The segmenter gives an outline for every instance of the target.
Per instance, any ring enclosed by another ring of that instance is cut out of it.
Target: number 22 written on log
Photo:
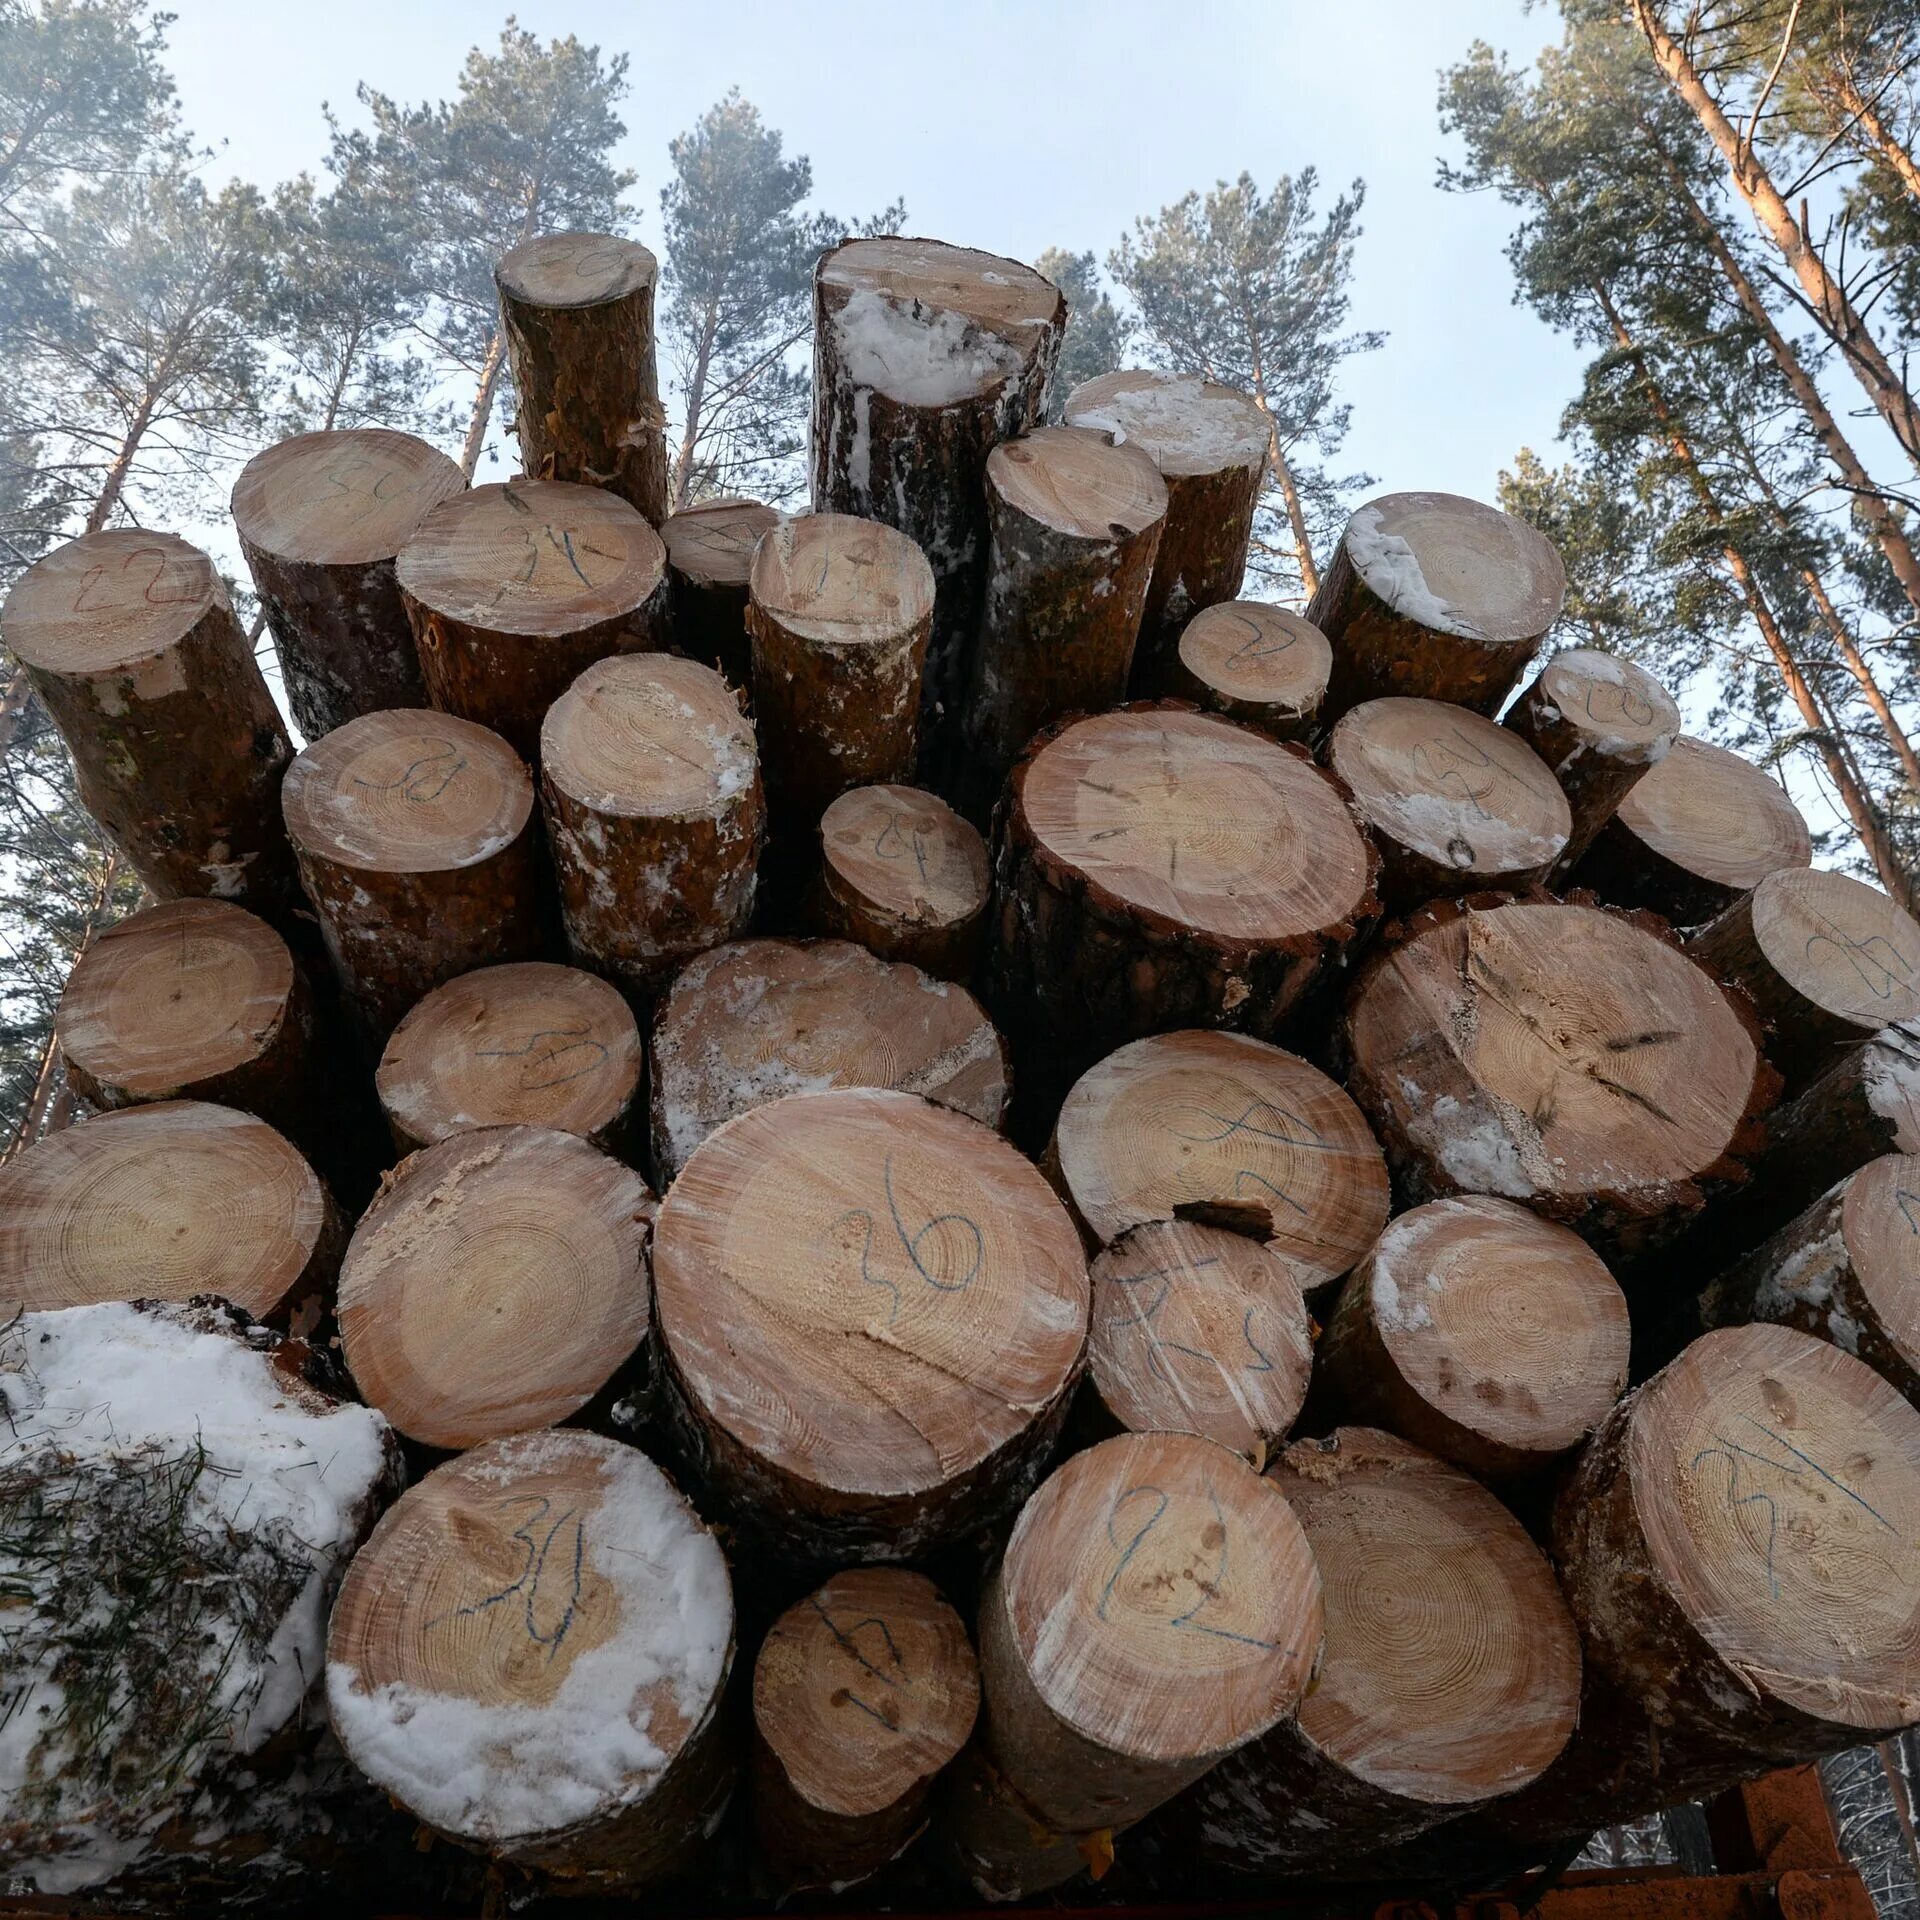
[[[1199,1617],[1220,1601],[1228,1584],[1231,1544],[1225,1514],[1211,1486],[1206,1493],[1215,1519],[1199,1534],[1198,1549],[1218,1553],[1210,1576],[1193,1575],[1200,1597],[1181,1612],[1167,1614],[1163,1623],[1172,1629],[1199,1634],[1265,1650],[1277,1650],[1277,1641],[1231,1629]],[[1106,1622],[1117,1585],[1147,1539],[1165,1518],[1172,1501],[1163,1488],[1139,1483],[1120,1493],[1110,1507],[1106,1523],[1107,1539],[1119,1554],[1108,1574],[1095,1609],[1096,1618]]]
[[[956,1210],[934,1215],[916,1229],[910,1229],[895,1189],[891,1156],[883,1165],[883,1183],[889,1228],[914,1277],[939,1294],[964,1291],[978,1278],[984,1254],[984,1239],[978,1224],[968,1215]],[[845,1210],[828,1225],[830,1234],[852,1220],[861,1223],[860,1277],[864,1284],[887,1291],[891,1298],[888,1326],[897,1322],[903,1301],[900,1282],[875,1269],[876,1215],[865,1207]]]

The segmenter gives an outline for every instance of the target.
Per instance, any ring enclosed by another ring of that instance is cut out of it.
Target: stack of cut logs
[[[497,269],[525,475],[469,489],[442,455],[396,431],[303,434],[248,464],[232,508],[306,747],[296,754],[211,561],[169,533],[105,530],[52,551],[19,580],[0,628],[71,747],[83,796],[157,901],[91,942],[60,1004],[58,1048],[91,1117],[0,1168],[0,1295],[38,1326],[99,1303],[223,1296],[386,1423],[412,1480],[328,1579],[324,1672],[279,1675],[279,1740],[336,1739],[399,1832],[481,1858],[504,1894],[621,1889],[690,1869],[750,1894],[955,1881],[1008,1900],[1113,1868],[1145,1888],[1547,1859],[1567,1838],[1920,1720],[1920,926],[1870,886],[1811,866],[1808,830],[1774,779],[1699,739],[1642,668],[1587,649],[1535,660],[1562,611],[1561,560],[1528,525],[1446,493],[1386,494],[1353,513],[1304,615],[1238,597],[1273,427],[1251,397],[1190,375],[1132,370],[1087,382],[1042,426],[1067,316],[1059,290],[1018,262],[926,240],[854,239],[816,269],[810,513],[719,497],[668,515],[649,253],[578,233],[519,246]],[[203,1893],[224,1869],[191,1809],[238,1725],[184,1741],[173,1798],[130,1854],[38,1820],[34,1737],[62,1681],[24,1674],[0,1753],[0,1842],[48,1890],[133,1885],[190,1855]],[[11,1568],[0,1536],[0,1592],[32,1596],[60,1570]]]

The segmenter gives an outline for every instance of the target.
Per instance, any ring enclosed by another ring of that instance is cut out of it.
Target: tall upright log
[[[248,461],[231,493],[232,520],[277,648],[295,721],[309,742],[365,712],[425,705],[426,697],[414,641],[396,582],[395,560],[427,513],[467,485],[457,463],[409,433],[369,427],[308,432],[277,443]]]
[[[751,677],[750,647],[745,622],[752,555],[760,537],[782,518],[774,507],[749,499],[727,496],[705,500],[672,513],[661,530],[668,557],[674,645],[689,657],[718,669],[733,688],[748,689]]]
[[[362,715],[304,750],[287,773],[282,795],[286,823],[331,961],[370,1038],[382,1043],[403,1014],[433,987],[492,960],[531,957],[541,946],[532,779],[505,741],[481,726],[438,712],[416,710]]]
[[[114,528],[55,547],[18,578],[0,614],[0,637],[21,663],[72,752],[78,796],[145,884],[160,898],[212,896],[280,917],[297,901],[297,884],[276,797],[293,748],[214,566],[205,553],[170,534]]]
[[[1488,714],[1497,712],[1560,613],[1566,586],[1564,566],[1550,541],[1519,519],[1458,495],[1418,492],[1380,496],[1353,513],[1306,614],[1332,644],[1334,665],[1325,711],[1334,718],[1363,701],[1394,694],[1448,701]]]
[[[1331,674],[1332,652],[1325,635],[1300,615],[1267,603],[1234,599],[1207,606],[1187,624],[1168,663],[1165,691],[1283,740],[1305,740],[1314,732]]]
[[[585,484],[613,491],[659,529],[667,519],[667,457],[655,351],[656,258],[646,247],[630,240],[594,232],[539,235],[512,248],[497,262],[494,273],[516,398],[515,426],[524,472],[538,480]]]
[[[491,728],[530,761],[536,757],[543,715],[587,667],[614,653],[663,651],[670,637],[665,547],[650,524],[615,494],[601,488],[525,479],[471,489],[427,514],[395,565],[431,704]]]
[[[1143,693],[1165,693],[1178,637],[1197,613],[1238,595],[1269,450],[1269,424],[1251,395],[1192,374],[1133,369],[1101,375],[1076,387],[1068,397],[1064,417],[1069,425],[1105,431],[1148,454],[1166,481],[1168,506],[1137,649],[1135,684]]]

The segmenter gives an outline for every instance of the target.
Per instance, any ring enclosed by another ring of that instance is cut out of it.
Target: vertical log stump
[[[614,653],[662,651],[670,639],[665,547],[648,522],[614,493],[598,487],[520,480],[478,487],[447,501],[424,518],[395,565],[432,705],[496,730],[528,761],[536,757],[543,715],[588,666]]]
[[[976,813],[985,817],[1021,747],[1040,729],[1072,711],[1102,711],[1124,700],[1168,500],[1167,488],[1145,452],[1079,428],[1045,427],[994,449],[985,467],[989,542],[981,625],[962,722],[965,751],[964,782]]]
[[[276,799],[293,748],[213,564],[202,551],[171,535],[116,528],[56,547],[20,576],[0,613],[0,637],[18,659],[73,754],[77,795],[147,887],[162,899],[212,895],[269,914],[283,914],[297,900],[297,886]]]
[[[184,1301],[201,1294],[219,1294],[255,1319],[285,1326],[310,1312],[331,1288],[345,1235],[323,1183],[293,1146],[264,1121],[234,1110],[198,1101],[170,1101],[109,1114],[49,1135],[0,1167],[0,1298],[32,1312],[136,1299]]]
[[[754,940],[728,944],[693,960],[678,974],[658,1013],[649,1042],[652,1165],[663,1187],[677,1177],[696,1148],[723,1123],[787,1094],[869,1086],[918,1094],[997,1129],[1009,1098],[1009,1071],[1001,1038],[973,995],[903,963],[886,963],[852,943]]]
[[[1920,925],[1876,888],[1834,871],[1796,867],[1774,870],[1689,942],[1690,952],[1750,993],[1769,1027],[1768,1054],[1792,1092],[1817,1077],[1845,1051],[1860,1046],[1881,1029],[1920,1017]]]
[[[761,538],[751,563],[746,621],[751,644],[753,700],[777,827],[812,827],[831,800],[854,786],[911,777],[920,720],[920,685],[934,609],[935,575],[914,542],[885,525],[840,514],[813,514],[781,522]]]
[[[511,1126],[550,1128],[580,1135],[607,1152],[629,1159],[641,1142],[643,1049],[635,1017],[618,990],[590,973],[545,962],[522,962],[478,969],[448,982],[423,998],[395,1029],[380,1058],[375,1085],[395,1145],[404,1155],[472,1129]]]
[[[667,518],[667,457],[655,351],[656,258],[635,241],[597,233],[570,232],[527,239],[500,257],[494,272],[516,396],[515,426],[524,472],[538,480],[582,484],[609,489],[659,529]]]
[[[638,993],[650,993],[678,962],[743,931],[752,912],[765,813],[755,732],[719,674],[695,662],[664,655],[607,659],[590,667],[552,707],[542,728],[541,795],[568,942],[577,959]]]
[[[1085,381],[1068,395],[1064,417],[1069,425],[1108,432],[1149,455],[1164,478],[1168,495],[1167,515],[1141,626],[1136,682],[1144,691],[1162,692],[1181,630],[1204,608],[1234,599],[1241,587],[1253,519],[1271,448],[1269,421],[1249,394],[1190,374],[1129,369]]]
[[[1773,871],[1810,866],[1811,842],[1805,821],[1777,781],[1738,754],[1683,735],[1625,796],[1575,871],[1574,881],[1616,904],[1651,909],[1679,926],[1697,926],[1721,913]]]
[[[1301,751],[1210,715],[1148,706],[1072,721],[1037,741],[1014,770],[998,828],[995,852],[997,919],[990,977],[996,1010],[1078,1062],[1139,1035],[1187,1026],[1229,1026],[1269,1037],[1375,911],[1373,855],[1332,783]]]
[[[1044,1180],[1018,1152],[981,1124],[907,1093],[862,1089],[795,1095],[736,1118],[699,1146],[670,1188],[655,1231],[654,1269],[658,1324],[691,1455],[711,1506],[776,1555],[846,1561],[911,1557],[1010,1511],[1031,1488],[1056,1437],[1082,1364],[1089,1308],[1086,1263],[1071,1223]]]
[[[1681,716],[1671,696],[1652,675],[1632,663],[1592,649],[1569,649],[1556,654],[1508,712],[1504,724],[1527,742],[1552,771],[1567,797],[1573,826],[1561,865],[1568,868],[1578,861],[1630,791],[1671,748],[1681,731]]]
[[[1058,289],[1028,267],[997,256],[927,240],[887,237],[851,240],[824,255],[815,270],[810,477],[813,509],[883,521],[919,545],[934,569],[937,601],[921,695],[928,736],[946,735],[957,722],[978,618],[987,545],[985,472],[993,447],[1037,425],[1065,328],[1066,306]]]
[[[1164,691],[1195,702],[1201,708],[1253,726],[1279,740],[1306,740],[1315,730],[1331,671],[1331,649],[1324,635],[1302,617],[1283,608],[1248,600],[1227,600],[1205,608],[1185,626],[1168,663]]]
[[[1744,1177],[1740,1157],[1758,1142],[1749,1120],[1776,1085],[1749,1027],[1711,977],[1658,935],[1621,916],[1588,906],[1518,902],[1430,909],[1363,971],[1347,1006],[1348,1087],[1371,1122],[1410,1201],[1475,1191],[1510,1197],[1575,1227],[1603,1249],[1636,1250],[1674,1232],[1715,1187]]]
[[[1490,715],[1498,710],[1559,615],[1566,590],[1565,568],[1551,543],[1525,522],[1472,500],[1444,493],[1412,492],[1380,496],[1352,514],[1306,615],[1332,643],[1333,672],[1325,711],[1335,718],[1364,700],[1399,695],[1449,701]]]
[[[1389,1185],[1384,1157],[1359,1110],[1338,1085],[1303,1059],[1243,1035],[1190,1031],[1149,1038],[1119,1049],[1080,1077],[1062,1107],[1047,1158],[1059,1186],[1093,1248],[1147,1222],[1170,1220],[1182,1211],[1246,1211],[1309,1294],[1343,1277],[1372,1244],[1389,1217]]]
[[[305,749],[288,771],[282,794],[286,825],[334,967],[375,1044],[383,1041],[403,1014],[431,988],[486,962],[532,956],[541,947],[532,783],[523,764],[501,737],[473,723],[429,710],[365,714]]]
[[[294,719],[309,742],[364,713],[426,704],[415,644],[396,582],[394,560],[429,511],[467,486],[459,467],[441,452],[409,434],[379,427],[298,434],[254,456],[235,483],[230,504],[234,526],[276,645]]]
[[[923,1827],[935,1779],[964,1748],[976,1718],[980,1690],[976,1657],[959,1616],[926,1577],[903,1569],[877,1568],[842,1571],[779,1617],[760,1648],[753,1674],[752,1814],[756,1838],[779,1881],[789,1890],[818,1887],[840,1891],[883,1867],[911,1844]]]
[[[1305,1399],[1312,1355],[1311,1324],[1296,1272],[1281,1255],[1240,1233],[1187,1222],[1148,1222],[1125,1231],[1093,1261],[1089,1372],[1102,1406],[1123,1429],[1193,1432],[1251,1460],[1257,1471],[1293,1424]]]
[[[671,514],[661,531],[668,557],[674,645],[687,656],[718,669],[734,689],[749,689],[751,676],[750,648],[745,622],[751,561],[757,541],[783,517],[771,506],[745,498],[727,496],[702,501]]]
[[[672,1870],[720,1817],[734,1771],[720,1705],[732,1657],[734,1611],[727,1567],[716,1540],[662,1472],[632,1446],[572,1431],[494,1440],[437,1468],[401,1496],[348,1569],[327,1633],[327,1699],[343,1747],[365,1774],[435,1832],[570,1891],[617,1892]]]
[[[1326,1439],[1290,1445],[1269,1472],[1305,1530],[1325,1589],[1326,1641],[1321,1671],[1298,1714],[1231,1756],[1162,1815],[1163,1828],[1194,1844],[1199,1864],[1209,1871],[1266,1873],[1334,1870],[1538,1779],[1565,1746],[1580,1706],[1579,1638],[1545,1557],[1499,1501],[1463,1473],[1385,1433],[1347,1426]]]
[[[1599,1257],[1577,1235],[1506,1200],[1471,1194],[1418,1206],[1392,1220],[1345,1285],[1316,1355],[1315,1419],[1378,1426],[1491,1481],[1538,1478],[1589,1437],[1626,1388],[1630,1322],[1625,1297]]]
[[[1363,702],[1346,713],[1332,730],[1327,761],[1345,785],[1382,855],[1381,893],[1390,908],[1404,909],[1441,896],[1491,889],[1525,890],[1546,878],[1567,845],[1571,824],[1569,804],[1546,764],[1515,734],[1469,709],[1424,699],[1386,698]]]

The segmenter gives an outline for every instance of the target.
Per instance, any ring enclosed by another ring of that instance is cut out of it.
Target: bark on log
[[[720,671],[733,689],[748,690],[751,679],[750,646],[746,628],[749,576],[754,549],[762,535],[782,519],[776,508],[748,499],[729,496],[706,500],[672,513],[661,530],[668,557],[673,639],[677,650]]]
[[[309,743],[362,713],[427,704],[414,639],[396,582],[395,560],[429,510],[466,489],[458,464],[412,435],[377,427],[298,434],[256,455],[242,471],[230,498],[234,526],[277,648],[293,717]]]
[[[1211,1208],[1257,1208],[1266,1242],[1309,1295],[1339,1280],[1369,1248],[1387,1222],[1390,1198],[1386,1161],[1359,1110],[1336,1083],[1299,1057],[1241,1035],[1189,1031],[1148,1038],[1119,1049],[1080,1077],[1061,1109],[1047,1157],[1048,1167],[1094,1250],[1147,1222]]]
[[[435,986],[490,961],[530,957],[542,947],[532,785],[526,768],[503,739],[480,726],[439,712],[414,710],[363,715],[303,751],[287,774],[282,799],[305,890],[319,917],[330,960],[375,1046],[382,1043],[403,1014]]]
[[[282,920],[298,900],[298,888],[276,799],[293,748],[213,564],[203,552],[170,534],[118,529],[87,535],[53,550],[20,576],[0,613],[0,636],[19,661],[73,754],[77,795],[148,888],[161,899],[212,895]]]
[[[655,352],[656,259],[648,249],[634,241],[597,233],[572,232],[539,236],[512,248],[497,262],[494,273],[516,397],[515,427],[524,471],[537,480],[600,486],[617,495],[659,529],[667,519],[667,456]]]
[[[671,1872],[718,1821],[733,1780],[733,1756],[721,1704],[733,1650],[734,1611],[727,1568],[716,1540],[662,1472],[630,1445],[569,1431],[497,1439],[434,1469],[390,1510],[350,1567],[331,1618],[327,1651],[327,1701],[343,1746],[367,1775],[436,1832],[534,1876],[535,1888],[614,1893]]]
[[[1310,1431],[1337,1424],[1378,1426],[1474,1474],[1493,1481],[1538,1480],[1589,1437],[1625,1390],[1630,1355],[1627,1300],[1599,1257],[1573,1233],[1506,1200],[1471,1194],[1418,1206],[1394,1219],[1345,1285],[1317,1352]]]
[[[1089,1291],[1084,1256],[1066,1213],[1031,1164],[985,1126],[910,1094],[864,1088],[797,1095],[745,1114],[711,1136],[688,1160],[663,1203],[654,1239],[655,1311],[688,1447],[710,1505],[776,1555],[836,1561],[909,1558],[1010,1511],[1034,1485],[1060,1427],[1084,1358]]]
[[[962,720],[965,789],[977,817],[986,817],[1015,758],[1035,732],[1070,712],[1106,710],[1124,700],[1167,506],[1167,489],[1146,453],[1099,433],[1068,427],[1047,427],[994,449],[985,467],[989,539],[982,615]]]
[[[1192,1026],[1226,1026],[1269,1037],[1376,911],[1373,854],[1334,785],[1297,746],[1285,745],[1213,716],[1167,706],[1130,708],[1065,724],[1036,741],[1014,770],[995,833],[996,919],[989,1000],[1015,1033],[1035,1032],[1072,1067],[1139,1035]]]
[[[1567,796],[1573,828],[1558,867],[1563,873],[1579,860],[1631,790],[1672,747],[1682,728],[1677,704],[1657,680],[1636,665],[1592,649],[1569,649],[1556,654],[1507,714],[1504,724],[1521,736],[1548,766]]]
[[[550,1128],[576,1134],[619,1158],[635,1161],[644,1142],[642,1087],[644,1055],[636,1019],[618,990],[590,973],[545,962],[524,962],[481,968],[432,991],[399,1023],[380,1058],[375,1085],[395,1146],[405,1155],[472,1129],[511,1126]]]
[[[964,983],[976,974],[984,943],[990,890],[988,852],[979,832],[934,794],[917,788],[885,784],[859,787],[837,798],[821,817],[822,868],[812,916],[821,932],[858,942],[882,959],[910,963],[937,977]]]
[[[141,1299],[180,1301],[217,1293],[257,1320],[307,1331],[330,1293],[344,1245],[344,1229],[325,1186],[299,1152],[267,1123],[248,1114],[198,1101],[168,1101],[108,1114],[47,1136],[0,1167],[0,1299],[32,1311]]]
[[[1651,909],[1678,926],[1696,926],[1718,915],[1773,871],[1808,867],[1812,846],[1805,821],[1777,781],[1737,754],[1682,734],[1670,749],[1626,795],[1573,874],[1575,883],[1618,905]]]
[[[542,732],[541,795],[568,941],[575,958],[640,995],[652,992],[680,961],[743,931],[752,913],[765,814],[755,730],[718,673],[697,663],[665,655],[607,659],[589,667],[549,711]]]
[[[612,654],[663,651],[670,637],[665,545],[639,513],[606,489],[518,479],[473,489],[442,504],[425,518],[395,563],[429,698],[433,706],[494,729],[530,762],[536,756],[543,716],[587,667]]]
[[[997,1129],[1006,1115],[1009,1077],[1004,1044],[974,996],[905,964],[882,962],[852,943],[753,939],[729,944],[698,957],[680,972],[660,1007],[649,1041],[652,1165],[663,1189],[678,1176],[697,1147],[726,1122],[788,1094],[837,1088],[874,1087],[918,1094]]]
[[[1750,994],[1769,1028],[1768,1055],[1792,1093],[1820,1075],[1844,1052],[1859,1047],[1883,1028],[1920,1017],[1920,926],[1876,888],[1838,872],[1795,867],[1773,871],[1689,941],[1689,951]]]
[[[955,733],[978,621],[987,544],[984,474],[992,448],[1038,424],[1067,319],[1060,290],[1019,262],[934,241],[885,237],[851,240],[824,255],[815,270],[810,474],[813,509],[884,521],[920,546],[935,572],[936,604],[922,687],[923,751],[936,758]]]
[[[977,1662],[960,1617],[925,1576],[896,1567],[842,1571],[779,1617],[760,1648],[753,1675],[752,1813],[756,1839],[782,1888],[843,1890],[897,1858],[921,1832],[936,1778],[964,1748],[975,1721],[980,1693]]]
[[[1494,888],[1524,890],[1544,880],[1567,845],[1571,824],[1570,806],[1548,767],[1517,735],[1465,708],[1425,699],[1384,698],[1349,709],[1332,731],[1326,762],[1344,784],[1382,856],[1380,891],[1389,909],[1405,910],[1435,898]]]
[[[1312,1358],[1311,1325],[1296,1271],[1280,1253],[1234,1231],[1186,1222],[1149,1222],[1125,1231],[1094,1260],[1089,1368],[1092,1385],[1107,1413],[1126,1431],[1186,1431],[1214,1441],[1262,1467],[1302,1410]]]
[[[1136,651],[1135,686],[1144,693],[1165,693],[1180,634],[1204,608],[1233,600],[1240,590],[1255,510],[1266,471],[1270,431],[1266,417],[1249,394],[1193,375],[1131,369],[1102,375],[1075,388],[1068,397],[1064,416],[1068,425],[1111,432],[1151,457],[1167,485],[1168,505]]]
[[[1559,615],[1566,588],[1564,565],[1552,544],[1525,522],[1472,500],[1444,493],[1416,492],[1380,496],[1353,513],[1306,615],[1332,643],[1333,673],[1325,711],[1334,718],[1363,701],[1393,694],[1449,701],[1490,715],[1498,710]]]
[[[1304,617],[1265,603],[1237,599],[1219,602],[1196,615],[1183,630],[1168,664],[1165,691],[1252,726],[1278,740],[1306,740],[1315,732],[1331,671],[1332,652],[1325,636]]]

